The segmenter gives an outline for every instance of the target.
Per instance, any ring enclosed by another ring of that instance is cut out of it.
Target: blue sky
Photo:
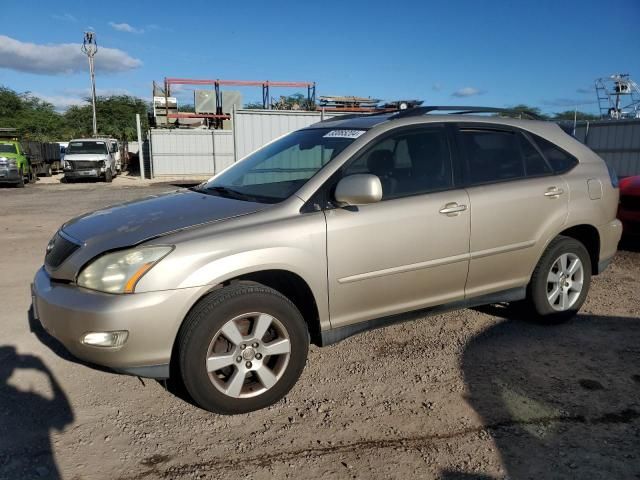
[[[565,110],[581,103],[581,110],[596,111],[593,79],[615,73],[629,73],[640,81],[640,1],[490,1],[326,1],[318,2],[252,1],[223,2],[205,1],[124,1],[95,2],[64,0],[45,2],[3,0],[0,25],[0,84],[21,91],[32,91],[62,108],[81,101],[88,93],[87,61],[78,51],[84,29],[95,29],[100,49],[96,58],[98,94],[127,93],[150,100],[152,80],[161,81],[165,76],[254,80],[316,81],[318,95],[361,95],[385,99],[420,98],[427,104],[476,104],[502,107],[524,102],[550,112]],[[261,100],[259,88],[243,88],[243,101]],[[181,101],[191,103],[192,92],[180,92]],[[272,95],[293,93],[273,89]]]

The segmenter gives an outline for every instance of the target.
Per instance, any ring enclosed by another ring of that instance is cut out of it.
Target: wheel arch
[[[564,236],[572,238],[583,244],[588,251],[591,263],[591,269],[592,275],[598,275],[598,266],[600,254],[600,235],[597,228],[588,224],[580,224],[565,229],[558,234],[558,236]]]
[[[181,330],[185,321],[189,315],[205,297],[215,290],[223,288],[235,282],[248,282],[261,284],[277,291],[292,301],[301,313],[309,331],[311,342],[317,345],[321,345],[321,326],[320,311],[315,297],[309,283],[298,274],[286,269],[271,268],[235,275],[223,280],[212,286],[201,294],[193,303],[182,318],[173,342],[170,363],[171,377],[175,377],[177,363],[178,345]]]

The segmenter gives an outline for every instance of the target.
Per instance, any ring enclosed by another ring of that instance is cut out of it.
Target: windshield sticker
[[[362,135],[367,131],[363,130],[333,130],[322,136],[325,138],[347,138],[356,139]]]

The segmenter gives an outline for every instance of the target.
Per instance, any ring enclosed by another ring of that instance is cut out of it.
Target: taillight
[[[619,180],[617,174],[615,170],[609,163],[605,162],[609,175],[611,183],[613,188],[619,188]]]

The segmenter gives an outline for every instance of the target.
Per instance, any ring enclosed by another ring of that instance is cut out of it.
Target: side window
[[[472,129],[460,130],[461,140],[468,158],[470,182],[472,184],[479,184],[523,178],[525,174],[523,159],[520,153],[519,134],[507,131]]]
[[[532,136],[543,154],[551,165],[551,166],[556,173],[564,173],[576,166],[578,162],[577,159],[557,147],[552,143],[536,135],[532,135]]]
[[[551,168],[549,165],[539,152],[524,135],[519,134],[525,169],[525,173],[527,177],[531,177],[547,175],[553,173]]]
[[[450,151],[446,134],[443,128],[426,128],[424,129],[398,132],[376,143],[363,154],[357,158],[343,170],[343,176],[359,173],[370,173],[380,177],[383,189],[383,200],[403,197],[448,189],[453,186]]]

